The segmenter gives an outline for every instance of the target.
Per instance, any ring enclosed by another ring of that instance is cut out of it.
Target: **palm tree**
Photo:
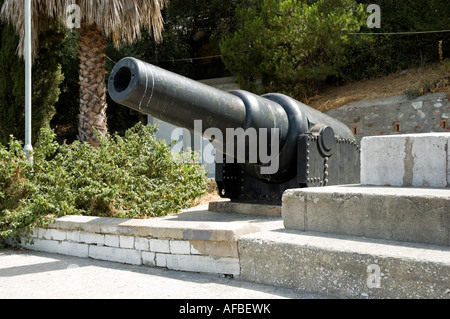
[[[141,36],[141,29],[145,29],[151,34],[152,32],[156,41],[160,41],[163,27],[163,22],[161,11],[167,4],[169,0],[31,0],[33,16],[32,27],[32,55],[34,59],[38,45],[38,34],[45,30],[58,21],[65,21],[67,15],[66,8],[72,4],[78,5],[81,13],[81,26],[78,30],[80,35],[78,39],[80,67],[79,75],[80,93],[80,109],[78,131],[79,131],[78,140],[96,145],[98,141],[95,130],[104,135],[107,131],[106,118],[106,105],[105,61],[106,37],[110,37],[117,49],[124,42],[132,43]],[[17,51],[19,56],[23,56],[24,50],[24,0],[4,0],[0,15],[2,19],[12,24],[18,32],[20,39]]]

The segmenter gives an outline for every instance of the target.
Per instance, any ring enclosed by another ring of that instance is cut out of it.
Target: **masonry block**
[[[79,231],[73,230],[75,231],[66,231],[66,240],[70,242],[77,242],[79,241],[80,231]]]
[[[150,239],[150,250],[154,252],[165,253],[170,253],[170,251],[169,240],[161,239]]]
[[[80,232],[80,242],[86,243],[89,244],[104,245],[105,243],[105,235],[103,234],[99,234],[87,232]]]
[[[189,241],[174,240],[170,240],[169,245],[170,243],[170,253],[173,254],[190,254],[191,250],[190,244]]]
[[[89,256],[89,245],[87,244],[83,244],[72,242],[68,242],[64,241],[59,243],[58,248],[58,254],[60,254],[79,257],[86,258]]]
[[[169,269],[183,271],[189,271],[205,273],[226,274],[230,274],[236,276],[240,275],[240,267],[238,258],[217,258],[209,256],[195,255],[166,255],[166,267]]]
[[[37,235],[39,239],[40,238],[43,239],[60,241],[66,239],[66,232],[62,230],[54,229],[46,229],[40,228]]]
[[[134,243],[135,239],[134,236],[119,236],[119,247],[121,248],[134,249]]]
[[[398,186],[431,187],[444,188],[449,187],[450,183],[449,160],[449,149],[450,133],[426,133],[422,134],[412,134],[381,136],[364,137],[361,142],[361,184],[365,185],[390,186]]]
[[[105,240],[104,242],[106,246],[113,247],[119,247],[120,242],[119,241],[119,236],[115,235],[111,235],[107,234],[105,236]]]
[[[190,254],[195,255],[201,255],[203,254],[202,251],[197,249],[192,240],[191,242],[190,240]],[[204,241],[193,241],[195,242],[202,242]]]
[[[148,266],[156,266],[156,253],[147,251],[143,251],[141,252],[142,260],[142,264]]]
[[[89,257],[91,258],[109,261],[119,262],[129,264],[139,265],[142,264],[141,255],[139,251],[134,250],[130,249],[125,249],[112,247],[89,245]]]
[[[167,265],[167,258],[168,254],[160,253],[155,253],[155,265],[158,267],[166,267]]]
[[[204,255],[219,257],[233,257],[237,258],[238,254],[237,241],[214,241],[194,240],[190,240],[191,246],[191,254]]]
[[[149,251],[150,249],[150,239],[143,237],[135,237],[135,249],[143,251]]]
[[[31,237],[35,238],[39,238],[38,234],[41,229],[42,228],[35,227],[37,228],[33,228],[31,232]]]
[[[51,253],[58,253],[58,249],[59,243],[58,241],[42,239],[34,238],[33,240],[34,244],[22,244],[23,247],[27,249],[38,251],[43,251]]]

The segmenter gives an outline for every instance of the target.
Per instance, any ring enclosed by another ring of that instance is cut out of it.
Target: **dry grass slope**
[[[309,99],[305,103],[323,112],[359,101],[401,95],[409,90],[416,91],[420,95],[432,92],[446,92],[450,97],[450,76],[447,69],[445,72],[443,65],[439,63],[428,65],[422,68],[412,68],[383,77],[363,81],[359,82],[349,83],[342,86],[326,88],[316,96]]]

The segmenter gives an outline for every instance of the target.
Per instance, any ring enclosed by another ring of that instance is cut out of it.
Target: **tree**
[[[450,32],[445,32],[410,34],[395,34],[401,32],[415,32],[448,30],[450,23],[450,1],[436,0],[423,1],[419,0],[400,1],[384,0],[356,0],[366,7],[371,4],[378,4],[381,9],[381,29],[375,29],[363,28],[362,32],[383,33],[394,33],[394,34],[373,36],[373,40],[367,45],[352,48],[348,53],[349,62],[342,75],[343,79],[349,81],[358,81],[401,71],[411,67],[422,67],[427,63],[432,63],[440,61],[439,50],[439,41],[443,40],[443,57],[450,57]]]
[[[33,17],[32,28],[33,32],[32,39],[33,56],[36,56],[39,33],[49,28],[57,19],[65,21],[67,14],[67,5],[72,3],[79,6],[81,15],[81,24],[78,30],[80,34],[78,42],[79,48],[80,69],[79,73],[80,91],[79,140],[96,145],[98,141],[95,131],[102,135],[107,132],[106,119],[106,104],[105,61],[106,37],[110,37],[117,48],[124,42],[133,42],[141,35],[141,29],[145,29],[152,33],[156,40],[160,40],[163,27],[161,9],[167,4],[167,0],[101,0],[97,1],[81,0],[68,1],[64,0],[31,0],[32,4]],[[19,34],[20,40],[17,53],[22,56],[24,47],[24,8],[23,1],[13,0],[5,0],[1,10],[1,16],[15,27]]]
[[[249,6],[241,8],[238,12],[240,16],[241,27],[233,36],[226,39],[220,45],[224,63],[236,77],[242,87],[259,93],[265,93],[269,91],[277,91],[291,95],[299,99],[315,93],[319,85],[329,77],[337,74],[338,70],[346,64],[345,52],[355,38],[348,35],[349,32],[357,32],[366,21],[366,16],[362,5],[357,5],[354,0],[320,0],[316,1],[298,0],[266,0],[254,2]],[[260,86],[256,78],[261,80]]]
[[[12,135],[19,139],[24,139],[24,107],[25,68],[24,61],[18,58],[15,54],[19,38],[12,26],[4,23],[0,23],[0,136],[0,144],[6,145]],[[34,143],[41,128],[48,127],[51,119],[55,113],[55,106],[60,92],[59,87],[64,77],[61,71],[60,61],[65,43],[64,31],[59,28],[52,28],[40,35],[41,46],[33,69],[33,83],[34,93],[32,99],[33,104],[32,115],[32,133]],[[4,1],[0,0],[0,7]]]

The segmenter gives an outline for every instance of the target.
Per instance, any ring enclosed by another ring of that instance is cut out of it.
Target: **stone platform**
[[[292,287],[352,298],[450,298],[450,143],[450,133],[431,133],[403,135],[364,137],[361,144],[361,184],[287,190],[283,195],[282,214],[284,229],[254,233],[243,236],[239,241],[239,252],[241,264],[241,276],[247,280],[269,284]],[[258,262],[263,257],[264,263]]]
[[[29,249],[74,256],[176,270],[215,274],[274,286],[287,287],[345,298],[450,298],[450,248],[446,246],[413,243],[286,229],[281,217],[269,217],[238,213],[210,212],[207,206],[200,206],[172,216],[148,219],[124,219],[77,216],[66,216],[57,220],[49,229],[34,229],[34,245],[24,245]]]

